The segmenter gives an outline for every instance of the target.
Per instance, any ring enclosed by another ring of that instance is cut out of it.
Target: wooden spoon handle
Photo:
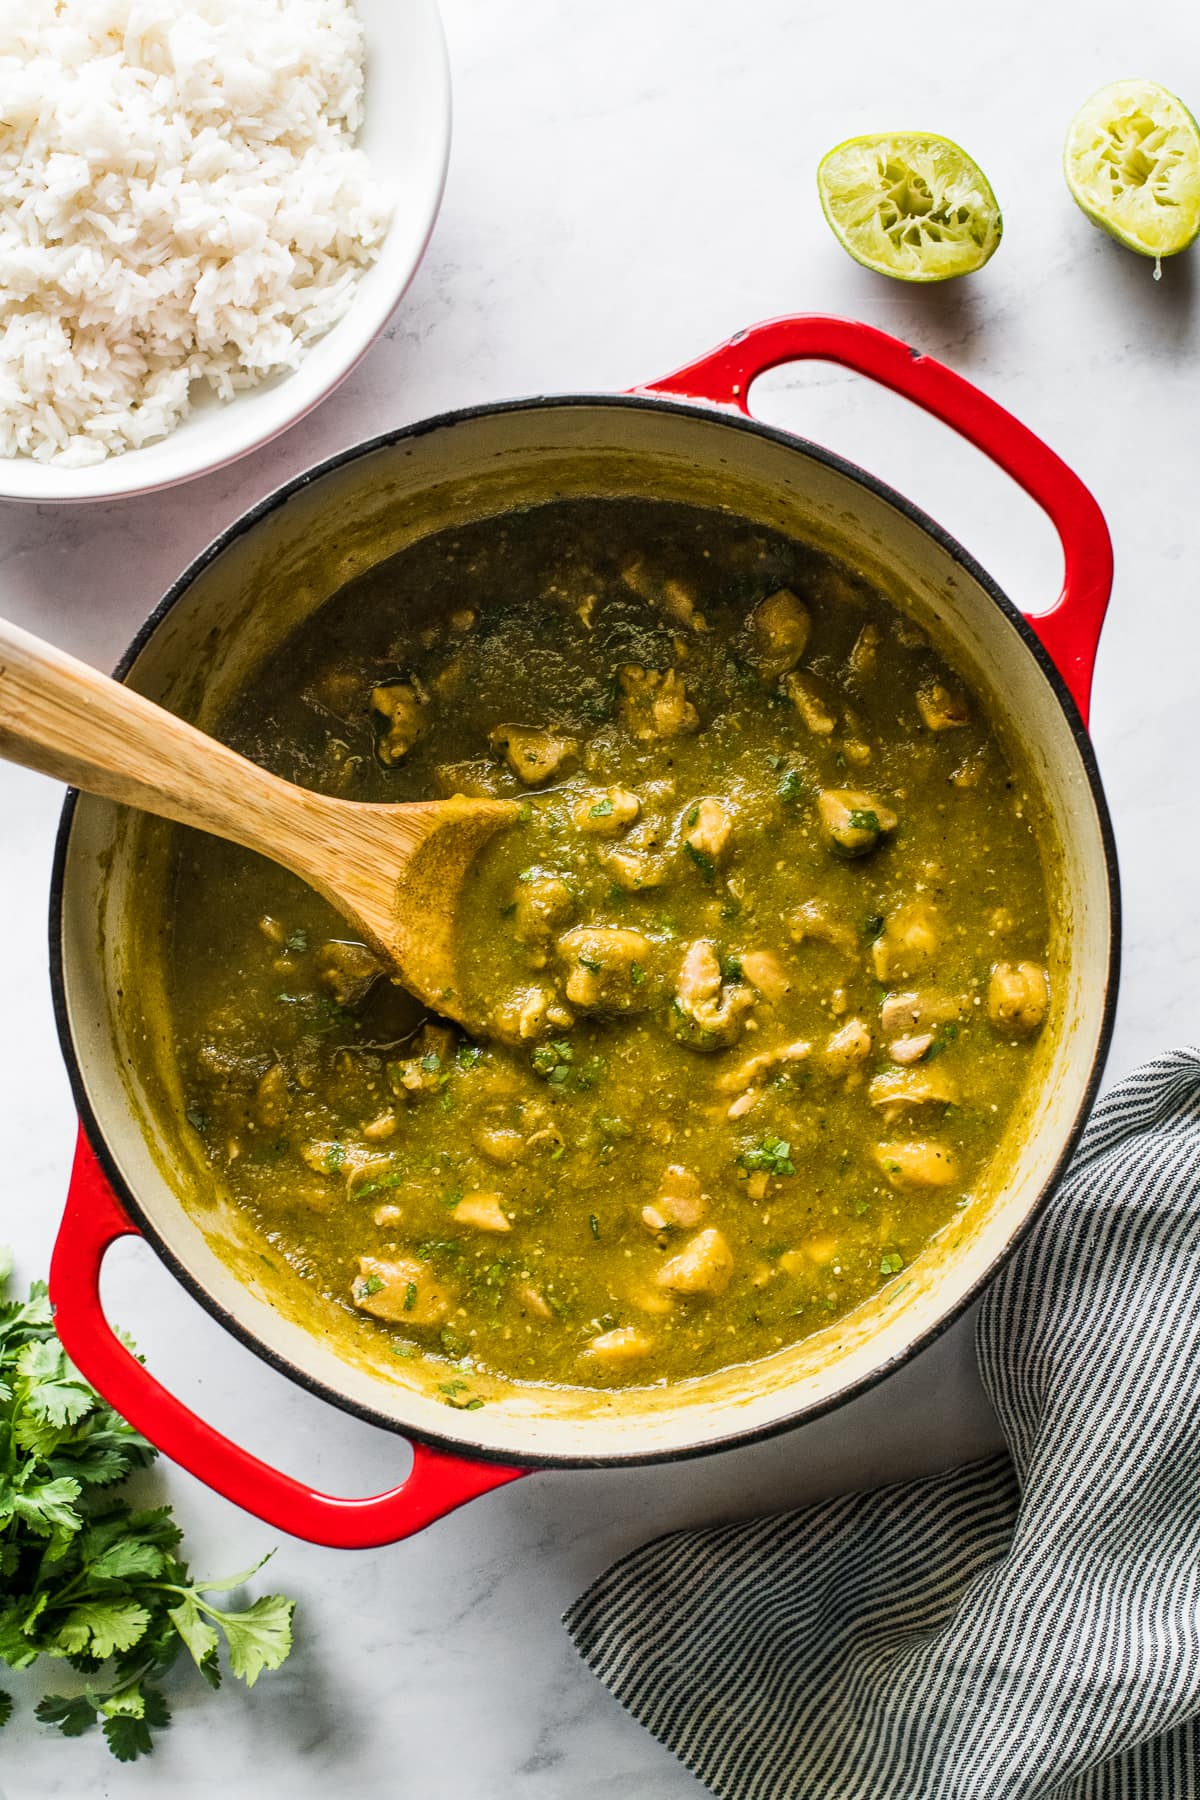
[[[304,794],[135,692],[8,622],[0,619],[0,756],[82,789],[227,838],[280,860],[289,860],[289,825],[298,801],[318,803],[316,796]]]

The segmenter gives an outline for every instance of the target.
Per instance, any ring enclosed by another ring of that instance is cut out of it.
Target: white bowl
[[[360,277],[351,306],[341,320],[306,352],[298,368],[270,379],[223,404],[208,393],[198,397],[188,418],[163,439],[83,468],[66,468],[25,457],[0,458],[0,497],[41,502],[100,500],[153,491],[208,473],[259,448],[305,416],[343,381],[376,339],[412,279],[429,240],[441,200],[449,151],[451,111],[449,69],[437,0],[353,0],[365,30],[367,53],[365,118],[359,141],[393,193],[394,214],[376,262]]]

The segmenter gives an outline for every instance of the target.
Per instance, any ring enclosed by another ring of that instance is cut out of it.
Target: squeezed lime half
[[[873,271],[910,282],[937,282],[970,273],[987,262],[1001,241],[1002,218],[993,190],[976,162],[952,140],[926,133],[896,132],[853,138],[831,149],[819,164],[817,178],[822,207],[834,234],[853,258]]]
[[[1064,173],[1073,198],[1090,219],[1130,249],[1150,258],[1167,257],[1187,248],[1200,232],[1200,128],[1184,104],[1163,86],[1147,80],[1125,80],[1108,85],[1092,96],[1075,116],[1069,128],[1064,155]]]

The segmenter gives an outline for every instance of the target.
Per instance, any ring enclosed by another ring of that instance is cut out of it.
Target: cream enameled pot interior
[[[829,548],[863,571],[932,631],[970,682],[987,695],[1011,751],[1042,795],[1050,848],[1057,1024],[1040,1041],[1027,1110],[1017,1115],[976,1204],[910,1269],[906,1283],[824,1332],[767,1360],[686,1384],[613,1394],[517,1386],[479,1412],[454,1413],[383,1349],[366,1325],[334,1344],[331,1309],[297,1279],[265,1274],[249,1221],[224,1200],[179,1118],[181,1103],[161,1007],[161,932],[139,901],[162,872],[169,828],[85,796],[77,805],[64,863],[61,957],[66,1014],[86,1110],[139,1220],[195,1288],[241,1335],[333,1399],[398,1426],[486,1454],[585,1461],[666,1455],[767,1429],[833,1402],[903,1355],[953,1314],[1003,1255],[1052,1180],[1080,1120],[1105,1039],[1112,945],[1112,898],[1105,830],[1072,723],[1035,655],[1001,605],[919,519],[801,444],[700,411],[653,402],[547,402],[457,417],[372,449],[305,481],[200,568],[142,645],[128,677],[138,689],[210,730],[235,691],[305,615],[354,575],[427,532],[528,502],[574,494],[640,494],[721,506]]]

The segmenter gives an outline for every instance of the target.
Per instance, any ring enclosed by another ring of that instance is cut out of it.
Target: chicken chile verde
[[[445,1358],[447,1405],[478,1406],[472,1375],[605,1387],[678,1379],[765,1356],[842,1316],[903,1272],[970,1199],[1023,1091],[1052,997],[1045,888],[1033,804],[981,705],[913,622],[840,562],[722,512],[662,503],[592,500],[551,503],[424,539],[341,591],[301,628],[223,721],[228,742],[285,777],[352,800],[402,800],[452,793],[519,797],[518,822],[491,840],[467,884],[461,918],[461,985],[493,1030],[482,1042],[421,1014],[320,899],[280,869],[220,842],[178,832],[171,965],[173,1020],[191,1122],[221,1183],[303,1278],[389,1336],[396,1355]]]

